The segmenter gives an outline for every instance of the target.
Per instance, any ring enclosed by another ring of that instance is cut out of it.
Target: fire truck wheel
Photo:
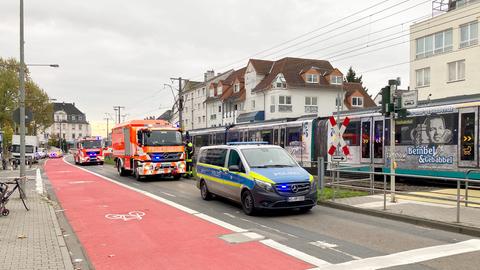
[[[179,180],[181,177],[181,175],[179,174],[177,174],[173,176],[174,181],[175,180]]]
[[[126,176],[126,171],[123,167],[119,159],[117,162],[117,170],[120,176]]]
[[[140,175],[139,171],[137,171],[139,170],[135,168],[135,179],[138,181],[143,181],[144,177]]]

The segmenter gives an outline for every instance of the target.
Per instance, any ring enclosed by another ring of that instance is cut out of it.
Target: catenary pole
[[[19,78],[20,98],[19,102],[20,116],[20,179],[21,177],[20,185],[21,189],[25,190],[26,179],[25,178],[26,174],[25,157],[25,137],[26,133],[25,112],[25,70],[24,47],[24,1],[20,0],[20,57]]]

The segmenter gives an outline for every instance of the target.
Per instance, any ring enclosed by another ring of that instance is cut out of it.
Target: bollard
[[[386,176],[384,173],[384,181],[383,186],[384,184],[383,188],[384,198],[384,210],[386,210]]]
[[[459,223],[460,223],[460,182],[461,181],[457,180],[457,213],[456,222]]]
[[[324,169],[325,171],[324,165],[324,161],[323,157],[318,157],[317,160],[317,169],[318,181],[318,185],[316,186],[320,187],[321,192],[323,192],[324,186],[324,176],[325,178]]]

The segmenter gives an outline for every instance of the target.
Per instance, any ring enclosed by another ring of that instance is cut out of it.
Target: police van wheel
[[[242,204],[242,208],[245,214],[249,215],[253,215],[256,213],[256,209],[255,209],[253,196],[249,190],[245,190],[242,194],[241,198],[242,198],[241,202]]]
[[[208,200],[212,199],[212,195],[209,191],[207,186],[204,180],[202,180],[200,184],[200,186],[201,196],[203,200]]]

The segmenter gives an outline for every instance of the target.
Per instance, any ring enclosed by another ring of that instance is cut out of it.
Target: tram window
[[[291,128],[287,128],[287,142],[286,146],[296,146],[300,145],[301,141],[301,128],[299,127],[293,127]]]
[[[278,144],[282,147],[285,147],[285,130],[286,129],[282,128],[280,134],[281,132],[280,139],[280,143]]]
[[[425,131],[421,127],[423,125],[416,125],[416,118],[407,118],[403,119],[399,119],[395,121],[395,144],[402,145],[416,145],[423,144],[422,139],[422,134]],[[418,131],[418,136],[416,135]],[[429,142],[424,142],[427,143]]]
[[[259,133],[261,133],[261,141],[268,142],[270,144],[272,144],[272,130],[263,130]]]
[[[385,119],[384,134],[384,145],[386,146],[390,145],[390,119]]]
[[[275,129],[273,132],[273,143],[274,145],[278,145],[279,144],[278,135],[279,134],[278,129]]]
[[[374,124],[374,149],[374,158],[383,158],[383,130],[384,132],[383,125],[383,120],[379,121],[375,121]]]
[[[228,132],[227,136],[228,142],[238,142],[239,140],[239,133],[234,131],[232,132]]]
[[[224,135],[223,133],[216,133],[216,138],[215,143],[216,145],[220,145],[225,143],[224,138],[225,140]]]
[[[460,142],[461,140],[460,156],[461,160],[468,161],[474,161],[475,159],[475,113],[461,113],[461,131]]]
[[[350,122],[350,123],[347,127],[343,135],[343,138],[347,144],[347,145],[352,146],[359,146],[360,144],[360,139],[359,141],[360,135],[360,122]]]
[[[370,122],[363,122],[362,125],[362,158],[370,158]]]

